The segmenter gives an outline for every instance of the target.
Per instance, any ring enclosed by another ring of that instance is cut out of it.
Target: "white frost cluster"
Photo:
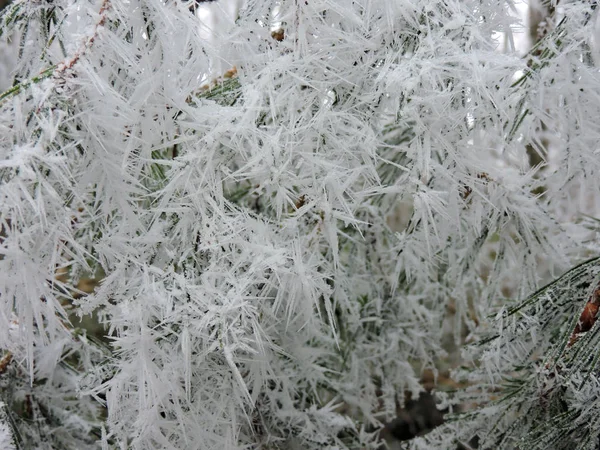
[[[545,51],[524,57],[498,54],[493,37],[499,31],[510,33],[509,4],[492,0],[248,0],[219,42],[209,41],[186,2],[171,0],[16,0],[2,14],[0,30],[20,37],[20,53],[11,90],[0,95],[0,349],[15,353],[0,379],[0,396],[8,405],[22,409],[21,440],[37,448],[228,449],[257,448],[376,448],[377,429],[393,416],[407,393],[418,394],[421,374],[447,355],[443,343],[448,322],[457,343],[467,331],[477,336],[489,313],[509,297],[525,297],[548,275],[580,255],[589,231],[577,218],[598,211],[600,86],[595,60],[582,49],[593,26],[590,2],[569,2],[564,5],[564,22],[548,35]],[[234,57],[237,75],[205,84],[203,75],[212,71],[224,48]],[[106,326],[99,341],[78,318],[91,316]],[[498,359],[512,355],[495,353],[486,358],[484,370],[503,365]],[[531,165],[531,152],[553,157],[552,164]],[[102,280],[90,294],[81,291],[81,280]],[[552,129],[552,156],[539,136]],[[448,448],[450,438],[442,435],[440,448]],[[272,36],[275,23],[283,32]]]

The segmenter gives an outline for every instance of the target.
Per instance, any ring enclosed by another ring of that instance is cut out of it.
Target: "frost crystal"
[[[547,446],[549,442],[597,443],[596,319],[580,315],[598,283],[596,259],[567,272],[567,267],[597,253],[599,100],[595,2],[574,1],[551,7],[536,45],[525,57],[496,51],[499,32],[510,41],[516,20],[510,13],[512,3],[487,0],[297,0],[236,2],[198,6],[194,1],[149,0],[35,1],[16,0],[3,10],[0,22],[2,45],[19,42],[7,90],[0,94],[0,342],[0,397],[11,412],[15,439],[26,448],[238,449],[245,448],[377,448],[378,430],[399,412],[408,398],[419,398],[425,372],[437,377],[466,338],[460,395],[443,395],[445,407],[476,407],[467,415],[410,444],[422,448],[448,448],[475,437],[495,448]],[[550,434],[536,426],[549,413],[560,427]],[[224,16],[202,16],[209,9],[221,8]],[[579,316],[592,326],[575,329]],[[493,403],[498,389],[507,403]],[[554,284],[539,288],[564,271]]]

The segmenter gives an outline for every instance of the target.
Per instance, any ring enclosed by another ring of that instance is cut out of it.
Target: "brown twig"
[[[73,67],[81,58],[87,49],[89,49],[97,37],[98,35],[99,28],[103,26],[106,21],[106,13],[110,5],[110,0],[104,0],[98,13],[100,16],[100,20],[95,24],[93,33],[84,40],[75,54],[70,58],[58,65],[55,75],[57,75]]]

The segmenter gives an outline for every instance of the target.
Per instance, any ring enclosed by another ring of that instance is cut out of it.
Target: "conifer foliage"
[[[3,10],[0,22],[2,45],[14,53],[11,81],[0,97],[0,311],[0,439],[17,448],[270,449],[378,448],[380,426],[391,420],[409,395],[419,397],[421,373],[448,359],[448,339],[458,345],[469,334],[460,376],[467,387],[454,395],[441,396],[447,406],[469,409],[426,437],[410,442],[413,447],[547,448],[552,442],[564,448],[593,448],[598,443],[597,310],[598,270],[597,252],[595,220],[599,198],[600,78],[596,2],[560,2],[543,38],[526,57],[496,52],[498,31],[512,39],[512,3],[489,0],[246,0],[235,23],[216,30],[210,41],[189,8],[197,2],[168,0],[16,0]],[[213,80],[214,67],[236,68]],[[531,149],[541,156],[539,164],[530,165]]]

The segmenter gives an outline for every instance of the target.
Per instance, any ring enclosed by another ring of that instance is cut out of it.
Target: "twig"
[[[100,19],[95,25],[93,33],[84,40],[75,55],[67,59],[60,64],[49,67],[30,79],[24,81],[19,83],[0,94],[0,102],[13,95],[19,94],[23,90],[33,84],[37,84],[47,78],[61,76],[67,69],[71,69],[81,58],[87,49],[89,49],[97,37],[99,29],[106,21],[106,13],[110,5],[110,0],[104,0],[99,11]]]
[[[58,65],[57,70],[57,74],[63,72],[68,69],[72,68],[79,60],[82,57],[86,50],[90,48],[98,35],[99,28],[105,24],[106,20],[106,13],[110,5],[110,0],[104,0],[98,14],[100,15],[100,20],[95,24],[93,33],[87,37],[73,57],[64,61],[64,62]]]

